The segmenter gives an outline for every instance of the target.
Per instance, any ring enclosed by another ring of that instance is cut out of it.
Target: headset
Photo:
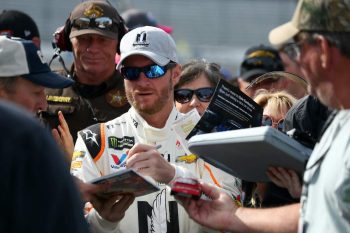
[[[52,44],[54,50],[55,50],[54,54],[49,63],[49,67],[50,66],[53,60],[58,57],[59,61],[63,67],[68,77],[70,77],[70,73],[68,69],[66,67],[63,59],[61,55],[60,54],[61,52],[66,51],[71,52],[72,50],[72,45],[69,37],[71,30],[72,26],[71,24],[70,15],[66,20],[64,25],[57,28],[53,35],[53,39]],[[121,16],[118,13],[118,17],[120,21],[118,24],[118,44],[116,52],[120,55],[120,42],[122,38],[128,31],[125,25],[125,23]],[[113,7],[111,3],[107,0],[106,2],[111,6]]]
[[[59,51],[72,51],[72,47],[69,36],[72,28],[71,23],[70,16],[66,21],[64,26],[57,28],[53,35],[53,48],[55,49],[57,48],[61,50]],[[120,16],[120,21],[118,24],[118,41],[119,41],[117,49],[117,53],[120,53],[120,47],[119,45],[122,38],[127,32],[127,29],[125,25],[124,21]]]

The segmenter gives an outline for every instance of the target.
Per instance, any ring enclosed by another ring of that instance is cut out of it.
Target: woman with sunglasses
[[[175,86],[174,94],[176,107],[181,113],[186,113],[195,108],[196,108],[198,112],[201,117],[209,104],[218,82],[222,76],[220,72],[220,66],[214,63],[210,63],[204,60],[193,60],[183,66],[179,81]]]
[[[283,91],[273,92],[269,92],[265,90],[261,89],[257,94],[253,100],[260,105],[263,109],[263,113],[262,126],[270,126],[282,131],[284,127],[284,119],[286,114],[291,107],[295,104],[296,100],[293,96]],[[277,206],[282,204],[286,204],[294,201],[293,198],[295,197],[290,197],[287,190],[279,188],[275,186],[271,183],[257,183],[255,191],[253,191],[252,204],[256,206],[266,207]],[[258,203],[256,198],[254,197],[258,197]]]

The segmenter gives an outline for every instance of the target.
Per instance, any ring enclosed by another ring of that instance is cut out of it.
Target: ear
[[[326,38],[320,35],[316,37],[318,44],[319,42],[320,49],[320,53],[321,67],[328,70],[330,66],[332,61],[332,56],[331,58],[332,53],[331,48],[329,43],[326,39]]]
[[[40,38],[35,36],[35,37],[32,38],[33,43],[39,48],[40,48],[41,44]]]
[[[0,87],[0,98],[7,99],[8,99],[8,94],[6,90],[4,90],[6,89],[1,86]]]
[[[172,73],[173,85],[175,86],[178,82],[180,78],[180,73],[181,75],[182,68],[180,64],[176,64],[176,66],[172,69]]]

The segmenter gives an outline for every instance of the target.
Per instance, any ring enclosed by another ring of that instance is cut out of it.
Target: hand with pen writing
[[[163,183],[168,183],[172,180],[175,175],[175,168],[167,161],[163,157],[159,152],[155,146],[143,144],[138,143],[131,148],[127,153],[128,156],[126,162],[126,167],[134,169],[140,173],[151,177],[158,182]]]

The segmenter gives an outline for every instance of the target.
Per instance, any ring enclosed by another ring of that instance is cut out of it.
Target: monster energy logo
[[[134,137],[130,137],[126,136],[122,138],[118,138],[114,136],[110,136],[112,137],[108,137],[108,147],[117,150],[121,150],[125,148],[130,149],[134,146],[135,142]]]

